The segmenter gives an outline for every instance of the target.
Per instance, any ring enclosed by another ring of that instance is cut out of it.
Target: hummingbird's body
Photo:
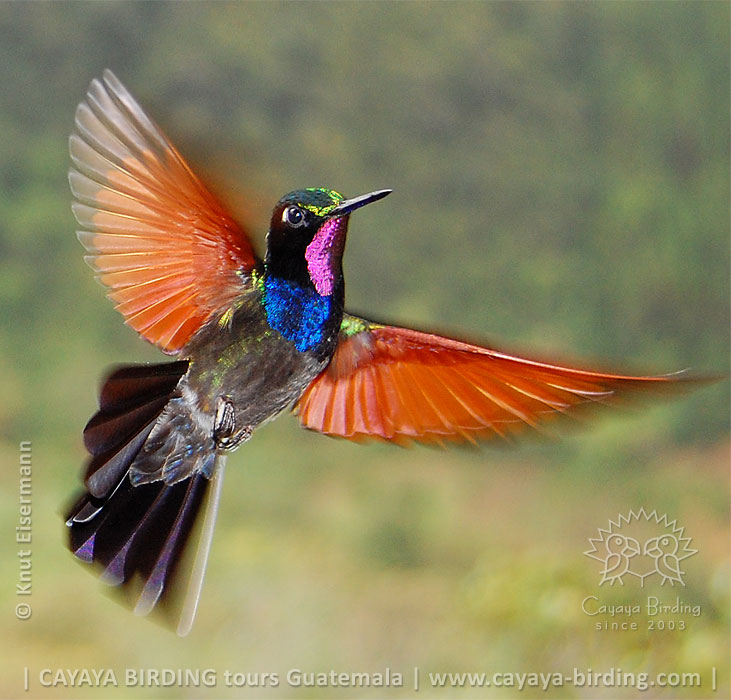
[[[339,294],[323,297],[310,285],[274,277],[264,265],[262,273],[254,272],[244,285],[240,297],[196,334],[180,353],[188,359],[187,371],[181,376],[175,392],[149,438],[148,459],[136,459],[132,469],[132,481],[137,484],[162,478],[171,483],[202,469],[205,461],[211,462],[217,452],[222,453],[236,448],[249,438],[257,427],[278,415],[300,397],[307,386],[327,365],[335,349],[343,312],[341,282]],[[166,470],[162,463],[177,452],[175,442],[184,436],[186,445],[191,442],[209,447],[195,461],[183,460]],[[168,443],[161,446],[155,438],[166,434]]]
[[[314,347],[299,351],[294,343],[272,328],[267,319],[263,296],[255,292],[253,299],[248,299],[233,313],[230,323],[214,324],[186,347],[192,362],[185,378],[200,410],[215,413],[218,401],[229,400],[234,409],[236,426],[249,431],[278,414],[300,396],[304,389],[324,368],[333,352],[342,310],[318,325],[324,337]]]
[[[164,364],[120,367],[109,376],[101,390],[99,409],[84,429],[84,442],[91,456],[84,478],[86,491],[67,516],[71,549],[80,560],[99,564],[105,581],[134,592],[135,610],[143,615],[181,590],[179,634],[187,633],[195,615],[220,494],[225,455],[249,439],[256,428],[292,406],[305,428],[357,441],[368,438],[404,443],[438,443],[506,437],[635,391],[664,389],[678,384],[677,378],[624,376],[571,368],[529,360],[432,334],[373,322],[345,313],[342,262],[350,213],[387,195],[388,189],[349,199],[330,189],[312,188],[290,192],[273,207],[264,260],[256,256],[246,233],[202,183],[115,76],[107,71],[102,80],[94,80],[76,114],[76,132],[70,137],[72,205],[88,258],[128,325],[177,360]],[[199,542],[189,566],[181,565],[192,538]]]
[[[223,328],[213,326],[186,349],[188,365],[176,388],[176,396],[170,400],[151,437],[162,434],[171,426],[187,426],[183,429],[173,431],[170,439],[184,437],[186,445],[190,442],[208,446],[207,457],[234,449],[243,443],[259,425],[275,417],[300,396],[306,386],[322,371],[328,359],[319,359],[310,351],[299,352],[292,344],[268,327],[264,313],[247,303],[234,314],[230,326]],[[201,468],[201,464],[185,463],[167,471],[156,465],[176,451],[169,445],[155,447],[147,461],[138,459],[132,469],[133,481],[154,480],[162,477],[170,481],[176,481]],[[244,332],[245,328],[254,329],[255,335]]]

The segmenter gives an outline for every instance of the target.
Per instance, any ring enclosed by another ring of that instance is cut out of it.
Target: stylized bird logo
[[[600,584],[601,585],[608,581],[611,586],[616,582],[624,584],[622,577],[630,571],[631,558],[641,553],[640,546],[636,539],[631,537],[620,534],[613,534],[606,541],[605,546],[607,551],[607,555],[605,559],[605,565],[601,573],[602,577]]]
[[[665,534],[660,536],[652,538],[645,543],[644,549],[644,553],[654,559],[655,563],[655,569],[661,577],[661,586],[670,581],[671,586],[674,586],[676,582],[684,585],[682,577],[684,572],[680,570],[680,560],[678,556],[679,544],[677,538],[671,534]]]
[[[258,427],[291,406],[305,428],[354,440],[378,438],[386,441],[440,443],[508,436],[563,414],[634,392],[663,389],[679,383],[679,377],[630,377],[569,368],[520,358],[457,340],[366,320],[345,312],[342,261],[350,215],[359,208],[384,198],[391,190],[380,190],[352,199],[322,187],[296,190],[278,200],[271,217],[264,260],[257,257],[246,233],[192,171],[183,158],[115,76],[109,71],[91,83],[86,99],[78,107],[70,143],[73,210],[81,228],[77,236],[89,253],[87,259],[129,326],[176,360],[165,364],[126,366],[113,371],[100,390],[99,409],[84,429],[84,441],[91,458],[83,478],[86,491],[67,516],[71,549],[79,559],[100,565],[105,580],[132,591],[137,613],[145,614],[175,591],[183,592],[178,633],[188,632],[196,611],[220,496],[225,455],[247,441]],[[193,532],[200,533],[191,569],[179,565]],[[617,551],[619,572],[632,550]]]

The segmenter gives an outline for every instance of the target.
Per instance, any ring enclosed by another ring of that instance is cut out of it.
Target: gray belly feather
[[[190,365],[152,431],[143,448],[131,466],[131,480],[136,484],[162,479],[169,483],[177,482],[198,471],[210,476],[217,453],[234,449],[248,439],[256,428],[276,416],[295,402],[310,382],[326,367],[335,345],[336,333],[328,341],[332,347],[319,348],[317,352],[302,352],[267,324],[260,303],[245,305],[238,309],[229,324],[223,327],[213,324],[202,331],[186,349]]]

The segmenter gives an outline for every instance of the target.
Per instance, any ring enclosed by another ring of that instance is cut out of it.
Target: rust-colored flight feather
[[[246,234],[192,171],[177,151],[112,73],[106,70],[102,80],[93,81],[85,99],[76,110],[75,131],[70,138],[70,151],[73,164],[69,177],[75,200],[73,211],[82,229],[77,235],[90,254],[87,259],[125,319],[126,323],[168,354],[176,354],[216,311],[225,310],[241,292],[257,259]]]
[[[560,415],[576,413],[578,408],[615,401],[631,393],[668,390],[682,383],[682,375],[639,377],[608,374],[553,365],[512,356],[486,348],[430,334],[398,327],[375,324],[353,317],[347,317],[337,350],[328,367],[308,387],[294,409],[304,427],[329,435],[358,440],[373,438],[404,443],[415,441],[429,443],[482,440],[510,436],[527,428],[540,429],[541,425]]]

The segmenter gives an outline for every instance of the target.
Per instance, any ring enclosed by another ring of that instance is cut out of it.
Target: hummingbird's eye
[[[297,228],[300,227],[306,223],[305,213],[297,206],[290,206],[285,209],[283,216],[283,221],[293,228]]]

